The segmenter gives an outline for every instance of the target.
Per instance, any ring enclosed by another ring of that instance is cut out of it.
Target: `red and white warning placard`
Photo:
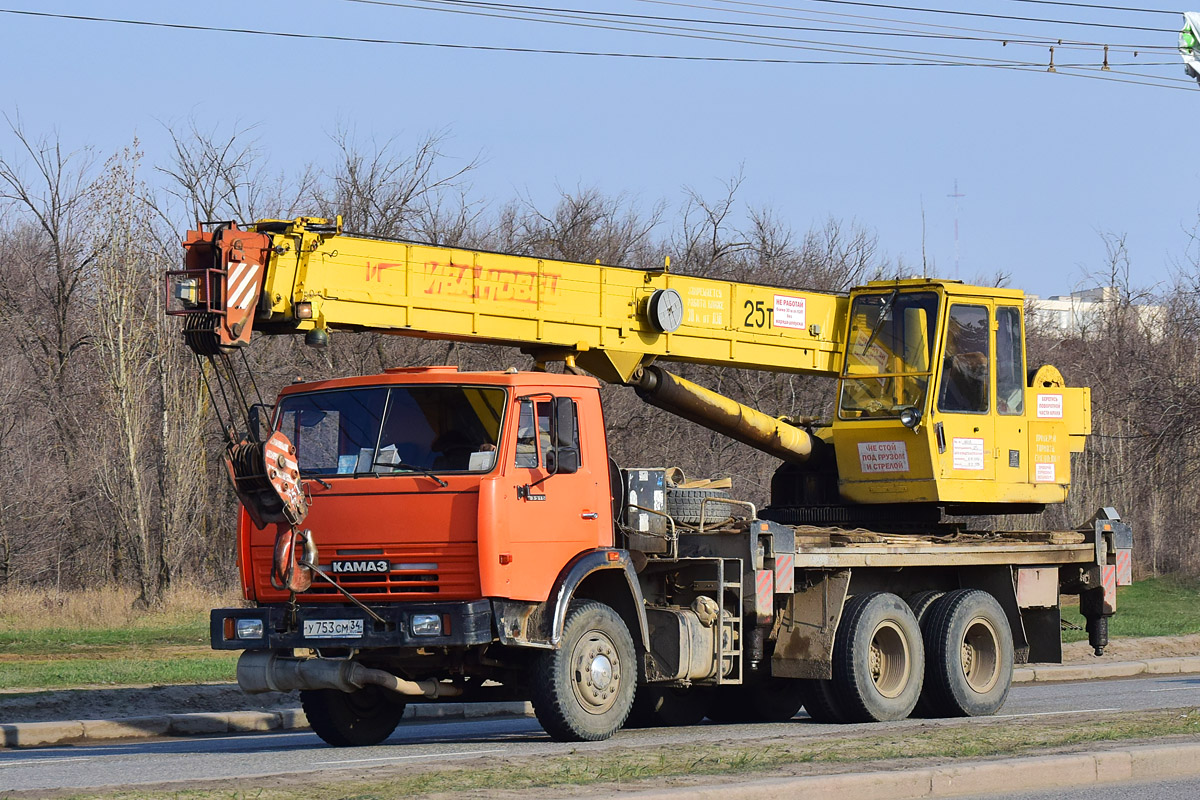
[[[1059,394],[1039,394],[1037,396],[1037,418],[1042,419],[1059,419],[1063,418],[1063,395]]]
[[[905,443],[901,441],[885,441],[881,442],[862,442],[858,444],[860,467],[862,473],[901,473],[909,471],[909,465]]]
[[[806,329],[806,303],[805,298],[779,295],[774,295],[773,326],[778,327],[800,329]]]

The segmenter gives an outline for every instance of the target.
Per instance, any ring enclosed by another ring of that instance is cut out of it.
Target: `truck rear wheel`
[[[998,601],[990,594],[980,590],[969,589],[948,592],[930,608],[924,635],[927,664],[923,704],[936,716],[981,716],[993,714],[1004,704],[1011,685],[1013,662],[1013,640],[1008,620]]]
[[[833,658],[834,684],[848,722],[888,721],[904,719],[913,711],[921,692],[924,672],[923,643],[917,621],[908,605],[899,597],[890,593],[872,593],[851,598],[846,604],[836,637]]]
[[[637,673],[637,663],[632,639],[623,621],[609,606],[596,602],[586,601],[574,605],[568,613],[559,645],[555,650],[538,652],[532,673],[531,698],[538,721],[551,737],[559,741],[596,741],[609,738],[624,724],[632,709]]]
[[[406,705],[396,694],[378,686],[370,685],[351,693],[333,689],[301,690],[300,695],[302,706],[311,728],[325,742],[336,747],[365,746],[379,744],[392,734],[402,718]]]

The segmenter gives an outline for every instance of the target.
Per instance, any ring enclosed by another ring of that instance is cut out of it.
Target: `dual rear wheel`
[[[893,593],[874,593],[855,596],[846,602],[833,651],[833,679],[804,681],[804,706],[815,721],[830,723],[900,720],[915,712],[922,716],[977,716],[993,714],[1004,704],[1011,682],[1013,658],[1012,634],[1007,618],[996,599],[984,591],[967,589],[948,592],[921,592],[906,603]]]

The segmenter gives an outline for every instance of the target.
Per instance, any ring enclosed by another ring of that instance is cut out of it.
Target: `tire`
[[[710,693],[706,690],[694,687],[686,688],[680,687],[644,685],[638,687],[634,700],[633,709],[625,727],[681,727],[694,725],[700,723],[706,715],[710,702]]]
[[[849,721],[841,703],[832,680],[804,680],[804,700],[803,705],[810,718],[815,722],[826,724],[843,724]]]
[[[847,720],[851,722],[892,721],[906,718],[911,714],[920,696],[924,673],[924,663],[922,637],[916,619],[908,605],[899,597],[890,593],[872,593],[851,598],[846,604],[835,640],[833,656],[834,687]]]
[[[737,686],[718,687],[715,691],[707,715],[712,721],[726,724],[741,723],[772,723],[785,722],[795,717],[803,705],[805,697],[803,681],[783,678],[769,678],[762,682]]]
[[[369,746],[381,743],[391,735],[399,723],[406,706],[399,696],[379,686],[370,685],[351,693],[333,689],[301,690],[300,696],[303,709],[314,732],[329,745],[336,747]]]
[[[634,699],[638,669],[633,642],[624,622],[609,606],[596,602],[586,601],[574,605],[568,613],[559,645],[555,650],[539,652],[535,657],[532,672],[531,698],[538,721],[550,736],[557,741],[597,741],[609,738],[621,728],[630,714]]]
[[[907,599],[907,602],[914,615],[917,620],[919,626],[924,630],[924,623],[927,617],[929,609],[939,599],[947,593],[940,590],[927,590],[918,592]]]
[[[734,505],[715,501],[713,499],[725,499],[729,497],[726,491],[714,489],[680,489],[668,488],[665,495],[667,513],[679,523],[690,524],[700,524],[702,509],[705,524],[723,522],[733,517]]]
[[[936,601],[947,593],[943,590],[926,590],[917,593],[906,599],[916,618],[923,638],[926,632],[930,609]],[[936,717],[937,715],[930,703],[926,683],[911,716],[926,718]],[[928,675],[929,654],[926,650],[926,671]]]
[[[1011,686],[1013,666],[1013,639],[1007,617],[997,600],[987,592],[970,589],[949,592],[933,604],[927,617],[924,638],[927,661],[925,683],[925,700],[932,713],[938,716],[985,716],[995,713],[1004,703]]]

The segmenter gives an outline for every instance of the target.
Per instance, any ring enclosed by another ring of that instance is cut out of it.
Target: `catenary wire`
[[[1031,66],[953,62],[907,61],[861,61],[689,55],[574,50],[400,40],[263,30],[80,15],[0,8],[0,13],[33,17],[109,23],[180,30],[229,33],[293,39],[409,46],[492,52],[503,52],[658,60],[736,63],[865,66],[926,66],[990,68],[1042,73],[1046,71],[1041,65]],[[1180,87],[1147,80],[1131,80],[1104,75],[1060,70],[1060,75],[1184,91],[1196,91],[1196,87]],[[1064,65],[1059,70],[1084,69],[1082,65]]]
[[[1011,59],[883,47],[751,34],[722,34],[702,29],[648,23],[610,24],[605,20],[594,22],[579,21],[575,18],[563,19],[561,14],[542,13],[538,16],[523,15],[515,12],[499,12],[453,8],[433,8],[395,0],[346,0],[351,2],[448,13],[604,30],[610,30],[706,41],[712,41],[824,52],[836,52],[870,57],[880,53],[879,57],[902,57],[920,60],[959,59],[1009,65],[1037,67],[1040,63]],[[415,0],[421,3],[444,3],[450,0]]]
[[[511,10],[515,12],[551,13],[589,18],[604,17],[661,22],[676,22],[740,28],[744,27],[774,30],[790,30],[866,36],[887,36],[972,42],[988,42],[1008,45],[1063,46],[1066,40],[1047,36],[1031,37],[1026,34],[1003,36],[994,34],[985,36],[907,31],[877,26],[879,30],[836,28],[769,23],[668,16],[529,5],[479,0],[415,0],[423,3]],[[1088,42],[1081,49],[1091,49],[1107,46],[1114,50],[1153,49],[1176,50],[1176,45],[1165,45]],[[348,2],[366,5],[412,7],[385,0],[343,0]],[[729,11],[683,3],[673,4],[727,13],[757,14],[755,12]],[[827,23],[841,26],[847,23]],[[779,17],[784,15],[758,15]]]
[[[877,25],[873,22],[889,22],[922,28],[992,34],[1006,38],[1019,38],[1027,34],[929,22],[812,9],[807,12],[825,17],[833,17],[871,22],[857,22],[860,26],[896,30],[885,26]],[[775,11],[797,12],[796,7],[757,2],[750,0],[710,0],[734,8],[719,8],[674,0],[634,0],[641,3],[722,11],[730,13],[825,22],[795,13],[784,14],[743,10],[747,8],[771,9]],[[1059,40],[1066,44],[1103,46],[1103,42],[1091,42],[1063,37]],[[1146,45],[1130,45],[1135,49],[1148,49],[1159,48],[1174,50],[1173,46]]]
[[[1042,18],[947,9],[939,9],[924,7],[871,2],[867,0],[808,0],[808,2],[867,7],[935,14],[1011,20],[1015,21],[1069,25],[1111,29],[1132,30],[1164,33],[1176,33],[1177,29],[1083,21]]]
[[[870,57],[900,57],[923,61],[939,61],[943,59],[966,59],[996,66],[1002,65],[1032,67],[1049,66],[1039,62],[1021,61],[985,56],[940,53],[801,39],[744,34],[739,38],[730,38],[733,34],[724,36],[706,35],[714,32],[699,29],[643,23],[631,23],[648,28],[665,28],[665,31],[626,27],[557,19],[561,14],[541,13],[550,20],[513,13],[498,13],[457,8],[448,9],[432,8],[388,0],[347,0],[368,4],[451,13],[588,28],[704,40],[846,54]],[[1171,66],[1177,63],[1161,64],[1135,62],[1130,64],[1110,63],[1107,66]],[[1155,79],[1191,83],[1186,79],[1141,75]],[[455,0],[417,0],[417,2],[444,4]],[[493,3],[474,2],[476,6],[492,7]]]

